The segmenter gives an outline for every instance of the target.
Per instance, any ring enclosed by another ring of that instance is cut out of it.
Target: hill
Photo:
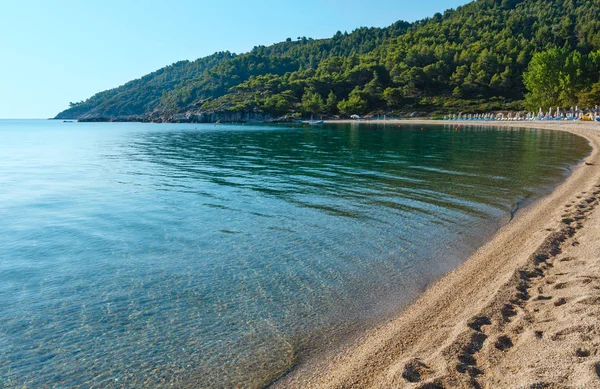
[[[561,50],[568,63],[573,51],[584,57],[595,55],[600,48],[600,3],[595,1],[563,0],[550,2],[538,0],[479,0],[414,23],[399,21],[386,28],[360,28],[348,34],[339,32],[331,38],[315,40],[303,37],[266,47],[260,46],[245,54],[218,53],[192,62],[184,61],[176,63],[114,89],[98,93],[85,101],[75,104],[55,117],[61,119],[108,120],[197,121],[263,119],[285,115],[315,114],[342,115],[374,113],[398,114],[415,111],[425,113],[524,108],[526,91],[534,89],[532,84],[525,87],[524,78],[535,55],[552,50]],[[589,93],[600,76],[596,74],[578,82]],[[578,75],[587,69],[574,69]],[[586,101],[595,98],[588,93]]]

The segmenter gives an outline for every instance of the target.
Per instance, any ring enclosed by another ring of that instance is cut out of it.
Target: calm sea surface
[[[261,387],[319,347],[330,347],[346,335],[398,311],[433,281],[458,265],[525,203],[547,193],[567,176],[569,167],[591,150],[584,140],[567,133],[532,130],[499,130],[476,126],[455,131],[454,126],[394,126],[341,125],[318,127],[236,126],[232,125],[71,123],[52,121],[4,121],[0,125],[0,388],[41,387],[59,388],[120,387],[198,387],[202,388]]]

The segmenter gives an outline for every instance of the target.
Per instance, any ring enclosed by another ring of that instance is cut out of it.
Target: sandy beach
[[[419,299],[397,317],[362,334],[340,351],[307,361],[272,386],[276,388],[417,388],[421,389],[464,388],[600,388],[600,216],[598,204],[600,200],[600,122],[493,122],[389,121],[381,123],[402,125],[407,124],[490,125],[502,127],[521,127],[568,131],[587,138],[593,149],[590,155],[574,169],[568,179],[550,194],[523,210],[462,265],[431,286]]]

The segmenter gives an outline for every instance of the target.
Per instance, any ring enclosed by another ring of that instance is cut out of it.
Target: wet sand
[[[339,350],[305,362],[274,384],[273,388],[417,388],[421,389],[462,388],[600,388],[600,210],[600,122],[493,122],[395,121],[387,120],[378,123],[399,124],[490,125],[504,127],[521,127],[569,131],[586,138],[593,149],[590,155],[574,169],[569,178],[549,195],[539,200],[521,212],[462,265],[431,286],[419,299],[397,317],[364,333]]]

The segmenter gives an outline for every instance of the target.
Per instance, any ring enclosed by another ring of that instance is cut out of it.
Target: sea
[[[570,169],[591,151],[584,139],[569,133],[534,129],[500,129],[483,126],[380,124],[357,123],[324,125],[96,123],[75,123],[52,120],[0,120],[0,387],[5,388],[262,388],[307,359],[399,313],[437,279],[458,266],[526,205],[549,193],[569,175]]]

